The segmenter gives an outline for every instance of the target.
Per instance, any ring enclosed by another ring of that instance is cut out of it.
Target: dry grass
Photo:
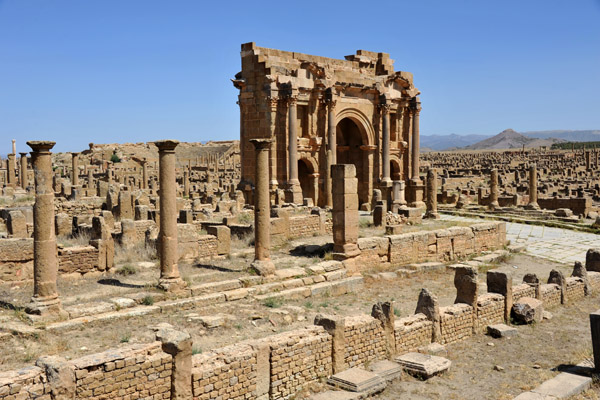
[[[153,261],[158,258],[156,249],[154,246],[142,243],[129,248],[125,248],[119,245],[115,244],[115,256],[114,258],[115,264],[128,263],[144,261]]]
[[[85,246],[89,245],[89,240],[90,242],[91,237],[88,231],[84,231],[73,236],[61,236],[57,237],[57,243],[65,247],[70,247]]]

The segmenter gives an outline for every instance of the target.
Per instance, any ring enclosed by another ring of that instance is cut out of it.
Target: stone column
[[[51,141],[31,141],[26,143],[32,148],[32,156],[35,180],[35,203],[33,208],[34,216],[34,293],[30,303],[25,311],[30,314],[38,315],[44,318],[61,318],[66,314],[62,309],[57,289],[58,258],[54,219],[54,191],[52,185],[52,167],[51,150],[55,143]]]
[[[289,197],[288,201],[297,204],[302,204],[302,194],[299,180],[298,179],[298,154],[297,149],[298,145],[297,136],[297,98],[292,96],[288,100],[288,147],[288,163],[289,172],[288,181],[288,185]]]
[[[590,152],[589,150],[585,152],[585,161],[586,171],[590,171],[591,169],[591,150]]]
[[[327,110],[328,110],[327,117],[328,126],[327,135],[326,169],[325,174],[325,189],[324,193],[325,197],[325,206],[332,207],[332,191],[331,168],[336,162],[337,152],[336,134],[335,113],[335,109],[336,101],[331,98],[326,100]]]
[[[411,144],[411,178],[409,183],[411,207],[422,208],[425,206],[423,202],[423,193],[424,187],[421,179],[419,175],[420,167],[420,144],[419,119],[421,107],[419,99],[415,97],[412,101],[411,107],[412,111],[412,121]]]
[[[78,185],[79,185],[79,174],[78,167],[79,153],[73,152],[72,154],[71,152],[72,158],[72,175],[71,179],[72,183],[73,186]]]
[[[20,161],[20,179],[21,187],[26,190],[29,184],[28,180],[27,163],[27,153],[20,153],[21,156]]]
[[[255,225],[254,229],[255,233],[255,258],[251,266],[255,270],[262,276],[274,275],[275,267],[270,258],[270,205],[268,169],[269,165],[268,161],[269,151],[271,144],[271,139],[251,139],[250,142],[254,145],[256,153],[255,172]]]
[[[12,154],[15,154],[16,156],[16,140],[14,139],[12,139]]]
[[[159,237],[160,263],[161,269],[159,283],[159,288],[168,291],[176,291],[185,288],[185,283],[181,278],[178,269],[178,242],[177,219],[177,207],[176,194],[177,186],[175,174],[176,160],[175,149],[179,142],[175,140],[163,140],[155,142],[159,150],[159,178],[160,190],[159,194],[160,208],[160,226]]]
[[[16,174],[15,161],[16,155],[14,153],[6,155],[8,156],[7,165],[7,186],[9,186],[15,188],[16,186]]]
[[[184,183],[184,196],[188,198],[189,198],[190,192],[189,172],[186,168],[184,171],[184,179],[183,177]]]
[[[397,213],[399,208],[407,206],[407,203],[405,197],[405,181],[393,181],[393,199],[392,212]]]
[[[334,244],[333,253],[335,259],[342,260],[357,256],[361,253],[357,246],[358,236],[358,196],[357,192],[358,180],[356,177],[356,167],[352,164],[337,164],[332,166],[331,176],[332,174],[333,210],[332,215]]]
[[[491,170],[490,181],[490,194],[488,207],[491,211],[499,207],[498,199],[499,195],[498,186],[498,170],[495,168]]]
[[[434,169],[430,168],[427,172],[427,202],[426,204],[427,208],[425,218],[438,219],[441,217],[437,211],[437,175]]]
[[[535,163],[532,163],[529,168],[529,200],[527,208],[530,209],[538,209],[540,208],[537,201],[538,197],[537,178],[537,167]]]
[[[309,175],[310,179],[311,178],[313,192],[314,196],[314,206],[318,206],[319,196],[319,176],[320,176],[318,172]]]
[[[391,186],[390,169],[390,117],[389,113],[390,109],[390,104],[380,104],[380,108],[382,117],[382,143],[381,147],[382,151],[382,182],[385,184],[390,183],[384,186]],[[388,198],[384,196],[384,200]]]
[[[142,162],[142,189],[147,189],[148,185],[148,180],[147,165],[147,161],[145,158]]]
[[[269,115],[270,119],[269,123],[270,135],[273,140],[270,147],[270,180],[269,184],[271,193],[275,193],[278,187],[277,156],[277,120],[278,98],[267,97],[267,101],[269,105],[270,114]]]

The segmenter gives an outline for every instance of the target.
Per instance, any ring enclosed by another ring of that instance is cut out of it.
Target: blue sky
[[[260,46],[338,58],[360,49],[388,52],[395,61],[395,69],[414,72],[415,84],[422,92],[421,134],[495,134],[509,127],[519,131],[555,129],[600,129],[600,0],[436,1],[421,0],[288,2],[234,1],[213,2],[174,0],[0,0],[0,155],[10,151],[10,139],[17,138],[17,151],[28,151],[25,140],[48,139],[57,141],[56,151],[82,150],[89,143],[138,142],[169,138],[190,141],[233,139],[239,137],[239,114],[236,90],[229,81],[240,69],[239,45],[253,40]]]

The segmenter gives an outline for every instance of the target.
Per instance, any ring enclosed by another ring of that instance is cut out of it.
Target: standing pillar
[[[270,190],[274,198],[278,187],[277,164],[277,139],[276,141],[277,133],[277,120],[278,98],[268,97],[268,101],[270,113],[269,112],[270,122],[269,120],[270,137],[273,139],[270,146]]]
[[[148,180],[147,165],[147,161],[145,158],[142,162],[142,189],[147,189],[148,185]]]
[[[490,193],[488,209],[493,210],[499,207],[498,196],[499,198],[498,187],[498,170],[495,168],[491,170],[490,183]]]
[[[437,175],[434,169],[429,168],[427,172],[427,204],[426,202],[427,210],[425,216],[427,218],[435,219],[439,219],[441,217],[437,211]]]
[[[188,198],[189,198],[190,192],[189,172],[187,169],[186,169],[184,172],[184,196]]]
[[[7,165],[7,186],[9,186],[15,188],[16,186],[16,171],[15,165],[16,167],[15,161],[16,155],[14,153],[6,155],[8,156]]]
[[[251,139],[250,142],[254,145],[256,153],[255,172],[254,182],[255,186],[255,257],[251,267],[262,276],[274,275],[275,267],[270,258],[270,204],[268,171],[269,165],[268,160],[271,143],[271,139]]]
[[[72,183],[73,186],[78,185],[79,185],[79,174],[78,167],[79,153],[72,152],[72,175],[71,179]]]
[[[26,143],[33,149],[31,153],[34,167],[35,187],[35,203],[33,208],[34,220],[34,244],[33,248],[34,268],[34,293],[30,303],[26,309],[27,313],[51,319],[64,317],[66,313],[62,309],[57,289],[58,258],[54,216],[54,191],[52,185],[52,167],[51,150],[55,143],[51,141],[31,141]]]
[[[14,139],[12,139],[12,154],[15,154],[16,156],[16,140]]]
[[[298,154],[297,149],[298,145],[297,140],[297,97],[290,96],[288,100],[289,107],[288,110],[288,142],[289,147],[288,150],[288,167],[289,171],[288,190],[289,196],[288,201],[297,204],[302,204],[302,193],[299,180],[298,179]]]
[[[538,197],[537,178],[537,167],[535,163],[532,163],[529,168],[529,200],[527,208],[530,209],[538,209],[540,208],[537,201]]]
[[[390,169],[390,117],[389,113],[390,109],[390,104],[380,104],[380,108],[382,116],[382,174],[382,182],[385,184],[389,183],[389,185],[384,186],[391,186]]]
[[[335,112],[336,101],[333,98],[331,93],[326,100],[328,129],[327,134],[326,168],[325,175],[325,186],[324,195],[325,199],[324,204],[328,207],[332,207],[332,190],[331,167],[332,165],[336,164],[337,150],[336,135]]]
[[[179,142],[175,140],[162,140],[155,143],[159,150],[159,181],[160,189],[159,193],[160,209],[160,230],[159,234],[160,264],[161,268],[158,288],[168,291],[176,291],[185,288],[185,283],[181,278],[178,269],[178,242],[177,219],[177,206],[176,195],[177,187],[175,170],[176,164],[176,160],[175,149]]]
[[[319,199],[319,178],[320,174],[317,172],[314,173],[309,175],[311,179],[312,183],[313,197],[313,206],[317,206]]]
[[[20,179],[21,187],[26,190],[29,184],[28,180],[27,163],[27,153],[20,153],[21,156],[20,161]]]
[[[411,207],[422,208],[426,205],[423,202],[423,193],[424,187],[421,179],[419,175],[420,171],[420,144],[419,121],[421,106],[419,99],[416,96],[412,101],[411,107],[413,116],[412,117],[411,149],[411,178],[409,182],[409,187],[410,203]]]
[[[332,215],[334,247],[333,248],[333,255],[335,259],[343,260],[360,255],[360,251],[357,244],[358,238],[358,195],[357,191],[358,181],[356,177],[356,168],[354,164],[337,164],[332,166],[331,172],[333,185],[333,208]]]
[[[589,150],[585,152],[585,159],[586,171],[591,171],[591,150],[590,152]]]
[[[592,344],[594,360],[594,371],[600,371],[600,309],[590,314],[590,322],[591,330]]]

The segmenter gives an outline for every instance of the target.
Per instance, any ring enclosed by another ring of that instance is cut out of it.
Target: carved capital
[[[389,104],[380,104],[378,105],[381,113],[385,115],[385,114],[389,114],[391,107],[391,105]]]
[[[290,96],[286,99],[289,107],[290,106],[294,105],[293,106],[297,105],[297,97],[295,96]]]
[[[336,100],[332,99],[326,99],[325,101],[328,111],[332,111],[335,109],[337,102]]]
[[[266,101],[271,111],[276,111],[278,104],[279,98],[275,97],[268,96],[266,99]]]

